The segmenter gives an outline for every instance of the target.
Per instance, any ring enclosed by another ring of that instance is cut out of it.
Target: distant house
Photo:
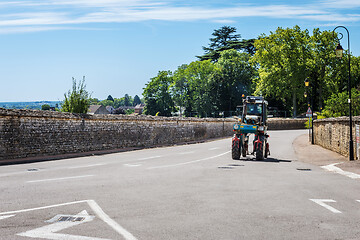
[[[88,114],[110,114],[110,113],[104,106],[100,105],[90,105],[88,110]]]
[[[112,106],[106,106],[106,110],[111,114],[113,114],[115,110],[116,109]]]
[[[139,104],[135,106],[135,113],[141,115],[145,106],[145,104]]]

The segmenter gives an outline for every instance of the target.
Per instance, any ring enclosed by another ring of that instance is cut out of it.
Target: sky
[[[210,37],[214,30],[226,26],[235,27],[243,39],[257,38],[261,34],[268,35],[279,27],[291,28],[298,24],[302,30],[308,29],[311,33],[314,28],[331,31],[337,26],[342,25],[348,28],[350,35],[350,48],[353,55],[360,56],[360,0],[324,0],[318,1],[306,0],[302,1],[264,0],[194,0],[190,1],[176,0],[1,0],[0,8],[0,102],[27,101],[62,101],[66,92],[72,88],[72,77],[79,81],[85,76],[86,88],[94,98],[105,99],[110,95],[115,98],[120,98],[127,94],[131,96],[141,95],[146,84],[162,70],[176,70],[178,66],[197,60],[196,56],[204,54],[202,46],[208,46]],[[343,30],[339,30],[344,34],[341,44],[347,50],[347,33]]]

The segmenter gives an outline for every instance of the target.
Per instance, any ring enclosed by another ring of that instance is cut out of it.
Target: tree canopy
[[[198,59],[202,61],[205,60],[210,60],[215,62],[220,58],[221,52],[226,50],[233,49],[251,54],[252,56],[255,52],[254,44],[254,39],[242,40],[240,34],[236,34],[236,27],[224,26],[219,29],[215,29],[212,34],[214,37],[209,39],[210,42],[208,47],[203,47],[205,54],[201,56],[197,56]]]

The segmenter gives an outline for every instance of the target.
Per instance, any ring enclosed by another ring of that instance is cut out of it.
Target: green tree
[[[100,101],[98,100],[100,99],[94,98],[89,98],[89,101],[90,105],[98,105]]]
[[[50,110],[50,105],[48,104],[43,104],[41,107],[42,110]]]
[[[73,83],[72,90],[72,91],[69,90],[67,94],[65,93],[64,95],[65,99],[63,102],[62,107],[62,111],[64,112],[81,113],[87,113],[90,103],[90,94],[86,91],[85,78],[83,76],[83,80],[78,83],[80,84],[77,84],[76,79],[72,78]]]
[[[345,92],[336,93],[332,94],[325,102],[325,107],[323,111],[321,112],[321,116],[327,118],[332,117],[349,116],[349,110],[348,97],[349,99],[348,91],[343,91]],[[352,95],[352,105],[353,115],[357,116],[360,115],[360,91],[354,88],[353,88],[351,93]]]
[[[302,31],[297,25],[293,28],[279,28],[268,36],[262,35],[259,39],[255,41],[255,46],[257,50],[252,60],[259,65],[258,74],[259,72],[259,78],[256,82],[257,86],[256,87],[255,95],[261,95],[283,99],[285,103],[292,102],[292,109],[294,118],[297,114],[297,103],[298,99],[303,99],[304,89],[304,81],[307,76],[307,67],[308,59],[311,58],[311,49],[309,32],[306,30]],[[287,109],[290,109],[289,104]]]
[[[114,103],[114,99],[110,94],[107,98],[107,100],[113,101]]]
[[[175,110],[174,103],[169,91],[169,87],[172,82],[172,75],[170,71],[160,71],[156,77],[152,78],[150,82],[146,84],[143,94],[145,101],[146,105],[144,109],[144,113],[148,115],[171,116],[172,112]]]
[[[131,106],[131,100],[128,94],[125,94],[124,101],[124,105],[127,106]]]
[[[233,49],[222,52],[220,58],[216,64],[219,71],[216,72],[215,77],[217,85],[217,104],[220,111],[235,111],[236,105],[242,104],[242,94],[250,95],[252,88],[252,82],[256,75],[256,69],[249,63],[250,55],[246,53],[241,53]]]
[[[141,104],[141,100],[139,96],[137,95],[135,95],[133,103],[133,106],[135,106],[139,104]]]
[[[113,106],[114,108],[114,101],[112,101],[107,99],[102,101],[101,101],[97,104],[104,106],[104,107],[109,106]]]
[[[209,39],[210,42],[208,47],[203,47],[205,54],[202,56],[196,56],[201,60],[210,60],[216,62],[220,56],[221,52],[226,50],[233,49],[249,53],[249,54],[253,55],[255,51],[254,44],[254,39],[245,40],[241,40],[240,34],[236,34],[236,27],[224,26],[219,29],[213,30],[215,31],[211,34],[215,37]]]

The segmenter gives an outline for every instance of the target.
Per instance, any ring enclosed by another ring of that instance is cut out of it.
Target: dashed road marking
[[[334,203],[337,201],[330,199],[308,199],[310,200],[325,208],[330,211],[334,213],[342,213],[342,212],[334,208],[327,204],[325,203]]]
[[[196,160],[185,162],[175,164],[167,165],[158,166],[152,167],[147,168],[149,169],[155,169],[166,168],[179,166],[195,163],[199,162],[213,159],[227,154],[231,152],[229,151],[226,152],[215,156],[214,156],[201,159],[197,160]]]
[[[142,160],[147,160],[152,159],[159,158],[162,156],[152,156],[148,157],[142,158],[137,159],[141,161]]]
[[[46,179],[34,180],[25,182],[28,183],[36,183],[41,182],[58,181],[66,180],[77,179],[90,177],[94,177],[96,175],[84,175],[82,176],[67,177],[61,178]]]
[[[210,151],[220,149],[219,147],[215,147],[207,149],[210,150]]]
[[[9,218],[14,216],[16,215],[8,215],[4,216],[0,216],[0,220]]]
[[[138,167],[143,165],[141,164],[124,164],[124,166],[129,167]]]
[[[93,164],[89,165],[77,166],[70,167],[67,169],[72,169],[85,168],[94,167],[106,165],[105,163],[100,163],[98,164]]]
[[[194,154],[196,152],[194,151],[190,151],[188,152],[184,152],[176,153],[179,155]]]

